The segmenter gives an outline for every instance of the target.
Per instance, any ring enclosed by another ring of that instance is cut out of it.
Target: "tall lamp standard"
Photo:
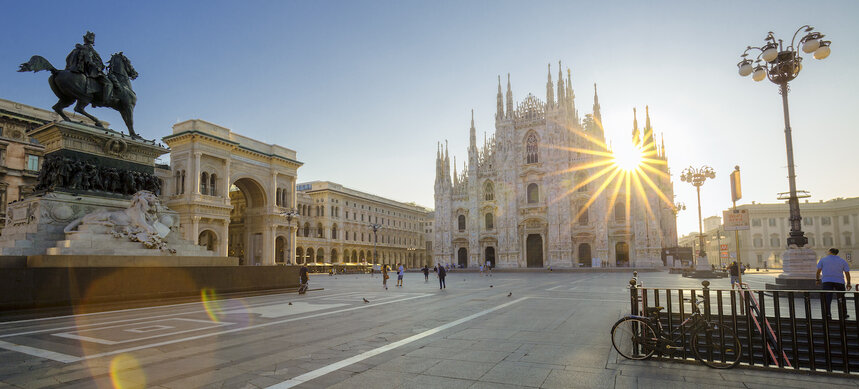
[[[677,216],[681,211],[686,210],[686,206],[685,203],[681,202],[677,202],[672,204],[672,206],[671,210],[674,216],[674,228],[672,232],[672,233],[676,238],[677,234],[676,227]],[[676,262],[674,262],[671,264],[673,267]],[[678,254],[680,253],[676,254],[675,253],[675,257],[680,255]],[[676,261],[676,258],[673,260]]]
[[[286,260],[290,263],[293,258],[291,258],[291,246],[293,239],[292,227],[291,222],[292,218],[298,215],[298,212],[293,208],[288,211],[281,214],[281,216],[285,216],[287,219],[289,239],[287,243],[287,256]]]
[[[377,232],[384,227],[380,224],[375,224],[371,223],[370,226],[372,228],[374,235],[374,243],[373,260],[373,264],[376,264],[377,260]]]
[[[705,165],[700,168],[695,168],[691,166],[683,170],[680,177],[681,181],[689,183],[696,187],[698,204],[699,228],[699,257],[697,261],[697,267],[699,270],[703,270],[709,266],[706,260],[706,256],[702,223],[700,188],[707,179],[711,179],[715,177],[715,171],[710,167]]]
[[[754,81],[762,81],[765,77],[779,86],[779,92],[782,97],[788,169],[789,186],[790,192],[789,203],[791,231],[787,240],[788,246],[804,247],[807,243],[807,239],[801,229],[801,220],[799,202],[796,191],[792,138],[789,118],[788,97],[789,88],[788,83],[797,77],[802,68],[801,63],[803,59],[798,51],[800,44],[803,52],[808,54],[813,53],[813,58],[820,60],[829,56],[831,41],[821,40],[825,35],[814,31],[813,27],[805,24],[795,32],[789,46],[785,48],[781,39],[776,40],[772,31],[766,36],[764,45],[760,47],[748,46],[741,56],[742,60],[738,65],[740,75],[744,77],[751,74]],[[754,61],[748,57],[752,50],[760,51]],[[796,38],[801,31],[806,33],[797,43]]]

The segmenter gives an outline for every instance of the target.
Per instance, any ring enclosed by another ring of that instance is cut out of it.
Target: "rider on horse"
[[[101,58],[94,48],[94,44],[95,34],[89,31],[83,36],[84,44],[76,44],[75,47],[66,58],[66,70],[84,75],[88,78],[87,87],[87,93],[95,93],[99,91],[94,84],[88,81],[91,80],[98,82],[101,86],[101,98],[98,105],[106,105],[112,97],[113,83],[104,73],[105,67]]]

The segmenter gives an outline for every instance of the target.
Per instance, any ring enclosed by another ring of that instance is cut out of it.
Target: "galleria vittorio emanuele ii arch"
[[[174,125],[172,134],[162,139],[171,148],[170,175],[165,181],[162,196],[169,207],[179,213],[185,238],[207,246],[220,255],[238,257],[242,265],[275,265],[277,259],[288,258],[290,252],[295,252],[294,229],[283,214],[295,206],[295,187],[297,172],[302,163],[296,160],[296,151],[281,146],[268,144],[237,134],[226,128],[200,120],[188,120]]]

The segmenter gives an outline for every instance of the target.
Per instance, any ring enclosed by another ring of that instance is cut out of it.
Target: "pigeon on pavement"
[[[490,285],[490,288],[494,287],[492,286],[494,285]]]
[[[289,305],[293,305],[290,301],[288,304]]]
[[[362,298],[364,303],[369,303],[370,301],[365,298]]]
[[[507,297],[511,297],[512,296],[512,292],[509,292]]]

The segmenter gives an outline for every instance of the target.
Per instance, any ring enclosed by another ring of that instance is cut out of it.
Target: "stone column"
[[[272,171],[271,174],[270,195],[269,197],[270,201],[271,209],[275,209],[277,203],[276,199],[277,191],[277,178],[278,174],[276,171]]]
[[[274,253],[275,249],[274,235],[276,226],[272,225],[263,228],[263,243],[262,258],[261,263],[264,265],[274,265],[275,263]]]
[[[199,244],[198,240],[199,238],[199,223],[202,217],[198,216],[192,216],[192,226],[191,230],[192,236],[190,240],[192,240],[195,244]]]
[[[223,220],[223,225],[221,229],[221,243],[219,246],[219,255],[224,256],[229,256],[229,219]]]
[[[227,202],[229,202],[229,191],[232,184],[231,181],[231,162],[228,158],[225,162],[224,179],[224,187],[222,193]]]
[[[194,177],[192,180],[194,187],[192,193],[196,194],[200,194],[200,190],[201,162],[200,164],[202,152],[194,152],[195,159],[194,172],[193,171]]]

